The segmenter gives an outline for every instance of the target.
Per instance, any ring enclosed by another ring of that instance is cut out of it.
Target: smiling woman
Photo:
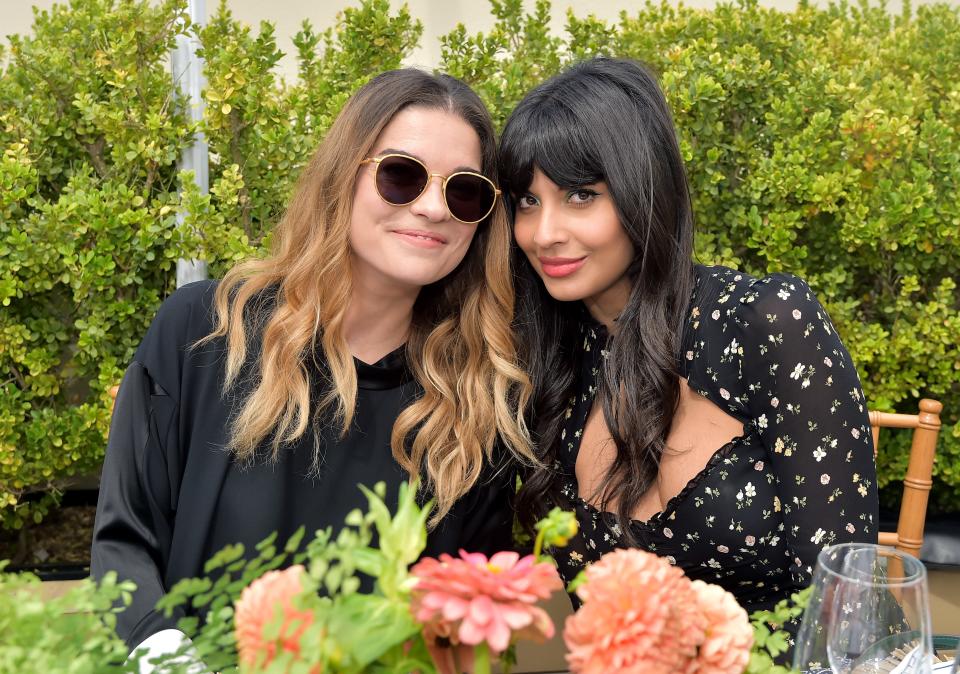
[[[468,223],[456,218],[447,201],[447,181],[473,175],[478,180],[488,180],[480,174],[481,152],[479,137],[472,127],[460,117],[445,110],[416,106],[400,111],[383,130],[376,143],[373,159],[364,162],[356,183],[350,233],[350,244],[353,251],[353,281],[379,294],[408,295],[449,275],[463,259],[477,229],[477,223],[488,213],[475,213],[480,216]],[[494,206],[491,198],[487,212]],[[493,194],[493,184],[487,181]]]
[[[627,60],[597,59],[580,63],[530,92],[510,116],[502,137],[502,175],[513,205],[522,321],[516,321],[535,387],[531,404],[541,464],[525,476],[519,503],[521,516],[530,523],[554,506],[577,511],[581,531],[558,556],[560,572],[570,582],[584,566],[614,548],[641,547],[668,559],[690,577],[727,588],[748,611],[768,609],[809,583],[819,549],[838,542],[876,540],[877,504],[875,466],[864,397],[855,368],[823,307],[803,280],[782,272],[758,279],[728,268],[697,265],[693,259],[693,214],[686,175],[669,108],[655,78],[639,64]]]
[[[503,467],[508,452],[527,462],[532,457],[521,415],[530,385],[518,365],[509,325],[513,311],[508,222],[495,187],[497,159],[492,123],[480,100],[462,81],[412,70],[380,74],[350,99],[304,172],[266,258],[237,265],[220,283],[191,284],[174,293],[162,306],[126,374],[118,396],[103,473],[92,553],[92,572],[98,578],[112,570],[138,583],[132,606],[118,616],[118,630],[130,646],[163,649],[177,644],[176,619],[155,611],[156,602],[179,579],[203,575],[204,561],[227,544],[243,543],[250,556],[257,543],[276,530],[282,541],[303,525],[308,531],[341,527],[347,514],[363,504],[357,485],[386,482],[391,503],[402,481],[417,475],[435,504],[426,554],[454,553],[461,548],[491,553],[511,546],[513,473]]]

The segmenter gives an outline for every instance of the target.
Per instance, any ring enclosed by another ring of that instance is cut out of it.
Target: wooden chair
[[[880,428],[913,429],[911,448],[896,532],[880,532],[878,537],[880,545],[888,545],[919,558],[922,543],[929,493],[932,486],[932,474],[936,445],[941,426],[940,416],[943,405],[938,401],[924,398],[919,402],[919,414],[901,414],[870,411],[869,415],[875,448],[879,446]]]

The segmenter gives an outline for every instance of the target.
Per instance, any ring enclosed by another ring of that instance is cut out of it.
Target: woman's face
[[[540,169],[535,169],[533,180],[527,192],[517,197],[514,233],[517,242],[542,280],[551,296],[560,301],[584,301],[598,319],[596,308],[611,318],[619,314],[629,296],[631,285],[626,273],[635,255],[634,246],[620,223],[608,186],[603,182],[571,189],[559,187],[545,176]]]
[[[423,194],[414,202],[405,206],[394,206],[381,199],[375,185],[376,163],[362,165],[357,174],[349,237],[353,260],[354,283],[372,289],[382,288],[392,293],[420,288],[441,279],[453,271],[464,258],[478,225],[460,223],[451,216],[444,201],[440,177],[432,177]],[[375,141],[371,157],[394,153],[406,154],[421,161],[431,174],[446,176],[461,170],[481,172],[481,148],[479,136],[461,117],[442,110],[417,107],[409,107],[396,114]]]

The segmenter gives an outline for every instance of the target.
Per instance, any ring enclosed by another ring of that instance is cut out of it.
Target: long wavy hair
[[[463,118],[478,134],[482,151],[482,173],[497,181],[496,137],[489,114],[478,96],[464,83],[447,75],[432,75],[412,68],[380,73],[350,98],[304,170],[285,214],[275,230],[270,255],[232,267],[218,287],[215,300],[216,326],[209,338],[225,337],[227,349],[224,395],[236,390],[248,391],[230,425],[229,446],[238,460],[253,460],[264,447],[275,460],[282,448],[313,429],[316,466],[323,452],[318,431],[319,415],[334,419],[345,435],[355,412],[357,385],[355,365],[344,336],[344,320],[352,291],[349,234],[355,182],[361,161],[370,155],[380,133],[399,111],[412,106],[444,110]],[[492,460],[496,437],[522,461],[535,461],[522,413],[531,392],[530,380],[520,367],[511,329],[514,297],[510,265],[510,229],[504,206],[500,204],[479,226],[463,262],[445,278],[422,289],[416,301],[406,349],[407,363],[424,393],[400,412],[392,431],[392,455],[410,475],[418,475],[437,504],[430,524],[434,525],[478,479],[485,463]]]
[[[621,223],[637,253],[627,271],[632,283],[631,295],[617,320],[617,330],[598,380],[598,395],[617,453],[594,496],[605,511],[612,503],[625,536],[633,537],[628,522],[642,495],[654,484],[667,437],[679,399],[679,353],[683,318],[694,284],[693,255],[693,217],[688,184],[670,110],[655,77],[640,64],[627,60],[601,58],[579,63],[531,91],[509,117],[501,139],[501,185],[515,199],[527,192],[537,168],[559,187],[573,189],[605,180]],[[514,247],[518,294],[516,330],[534,386],[529,422],[540,462],[525,478],[517,504],[523,524],[531,525],[557,497],[555,474],[560,431],[580,367],[577,348],[584,309],[579,303],[562,303],[551,298],[523,253]]]

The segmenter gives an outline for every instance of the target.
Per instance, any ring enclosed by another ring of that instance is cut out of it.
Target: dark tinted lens
[[[377,172],[376,185],[381,197],[386,201],[395,205],[404,205],[413,201],[420,195],[427,183],[428,176],[424,167],[412,159],[396,156],[391,156],[383,159],[379,164]]]
[[[446,201],[451,214],[458,219],[467,222],[477,222],[486,216],[492,208],[496,195],[492,184],[480,176],[468,174],[458,174],[453,176],[448,180],[446,188]]]

